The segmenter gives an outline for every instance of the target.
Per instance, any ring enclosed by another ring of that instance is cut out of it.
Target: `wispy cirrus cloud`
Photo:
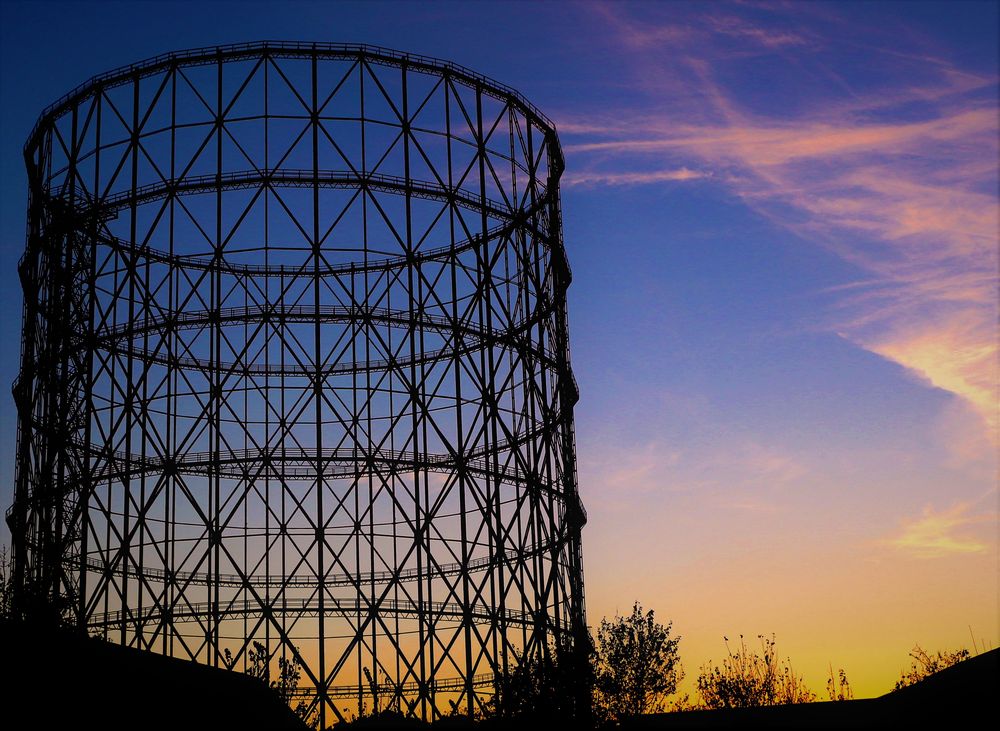
[[[607,446],[581,454],[581,468],[588,476],[587,483],[601,486],[591,497],[604,509],[617,510],[650,496],[693,494],[707,496],[717,507],[758,512],[781,510],[784,490],[804,478],[810,471],[798,457],[781,448],[744,439],[704,451],[674,448],[655,440],[639,445]]]
[[[930,506],[925,507],[920,517],[903,519],[899,529],[893,535],[882,540],[882,544],[910,556],[918,558],[935,558],[948,556],[983,553],[989,549],[988,544],[978,536],[972,534],[971,527],[996,522],[995,514],[970,514],[970,505],[966,503],[957,503],[939,512]]]
[[[635,109],[586,115],[559,126],[567,137],[566,150],[584,163],[574,174],[577,184],[638,185],[705,180],[727,188],[764,216],[840,256],[859,270],[859,278],[838,290],[828,327],[854,343],[900,365],[930,385],[953,394],[973,406],[994,443],[997,437],[997,300],[998,238],[997,171],[998,137],[996,78],[963,70],[915,44],[912,54],[894,51],[891,59],[855,40],[859,51],[893,68],[881,82],[854,88],[835,65],[824,63],[818,50],[828,45],[813,22],[796,26],[794,12],[766,26],[729,11],[676,19],[665,15],[637,19],[627,6],[599,6],[600,20],[615,30],[617,42],[633,61],[644,102]],[[764,110],[740,89],[734,64],[757,60],[789,86],[786,96],[798,102]],[[790,83],[786,68],[800,71]]]
[[[711,31],[765,47],[774,49],[805,45],[810,41],[803,33],[780,29],[766,28],[734,15],[723,14],[706,16],[706,22]]]

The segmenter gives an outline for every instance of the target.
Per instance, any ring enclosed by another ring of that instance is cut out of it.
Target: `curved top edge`
[[[515,89],[458,64],[433,57],[403,52],[375,45],[314,42],[275,41],[256,41],[167,52],[144,60],[95,75],[72,90],[44,109],[32,129],[24,145],[25,152],[30,150],[44,125],[60,116],[71,107],[87,98],[100,88],[115,86],[135,77],[150,75],[177,62],[190,65],[216,60],[256,57],[268,52],[287,57],[318,55],[330,58],[364,58],[386,65],[407,65],[414,68],[448,73],[472,86],[480,85],[493,96],[512,99],[552,137],[555,155],[562,166],[562,150],[553,122]]]

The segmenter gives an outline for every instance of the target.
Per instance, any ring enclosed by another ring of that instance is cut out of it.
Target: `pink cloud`
[[[808,468],[794,455],[780,448],[745,439],[735,439],[695,452],[673,448],[655,440],[638,446],[607,446],[596,452],[581,453],[581,472],[586,475],[584,483],[593,487],[592,494],[586,496],[588,503],[592,501],[603,511],[620,511],[649,498],[670,494],[675,496],[696,494],[706,496],[720,507],[770,512],[781,509],[786,488],[794,485],[809,473]]]
[[[997,347],[995,339],[995,322],[986,321],[975,308],[966,308],[939,320],[924,320],[886,332],[881,338],[860,340],[868,349],[890,360],[900,363],[935,387],[960,395],[978,410],[993,432],[997,427]]]

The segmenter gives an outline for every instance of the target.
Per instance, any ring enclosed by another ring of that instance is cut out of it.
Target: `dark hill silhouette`
[[[66,631],[43,631],[16,623],[0,622],[0,647],[6,679],[2,687],[4,727],[34,729],[68,729],[135,730],[167,729],[182,731],[226,729],[302,731],[305,727],[279,698],[262,683],[243,674],[126,647]]]
[[[971,658],[939,672],[914,685],[873,699],[753,708],[678,712],[632,718],[621,725],[620,729],[671,729],[740,727],[745,728],[878,728],[911,724],[916,728],[979,728],[984,720],[995,716],[1000,678],[1000,648]]]
[[[242,674],[149,653],[64,631],[46,633],[18,624],[0,621],[0,639],[6,679],[1,696],[4,700],[3,721],[17,720],[19,729],[67,728],[200,730],[218,728],[256,731],[306,728],[264,684]],[[874,699],[755,708],[681,712],[634,717],[620,724],[619,729],[752,728],[872,728],[911,723],[917,727],[976,728],[995,714],[1000,675],[1000,650],[989,651],[946,669],[912,686]],[[381,718],[361,720],[347,727],[363,729],[417,729],[428,725],[386,714]],[[481,725],[487,729],[524,729],[523,723],[495,719]],[[458,719],[447,719],[433,725],[443,729],[472,727]]]

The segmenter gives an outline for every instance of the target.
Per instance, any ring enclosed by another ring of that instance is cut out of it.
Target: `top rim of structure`
[[[555,126],[551,120],[517,90],[461,65],[433,57],[399,51],[376,45],[320,42],[272,41],[255,41],[242,43],[202,47],[165,53],[92,76],[43,110],[28,136],[24,146],[26,153],[35,145],[47,124],[92,95],[99,89],[114,87],[132,79],[151,75],[177,62],[186,65],[198,65],[215,61],[258,57],[268,52],[285,57],[304,57],[316,54],[329,58],[364,58],[383,65],[402,66],[449,74],[471,86],[481,86],[486,93],[500,99],[514,101],[526,115],[533,117],[551,138],[557,159],[562,163],[562,152]]]

